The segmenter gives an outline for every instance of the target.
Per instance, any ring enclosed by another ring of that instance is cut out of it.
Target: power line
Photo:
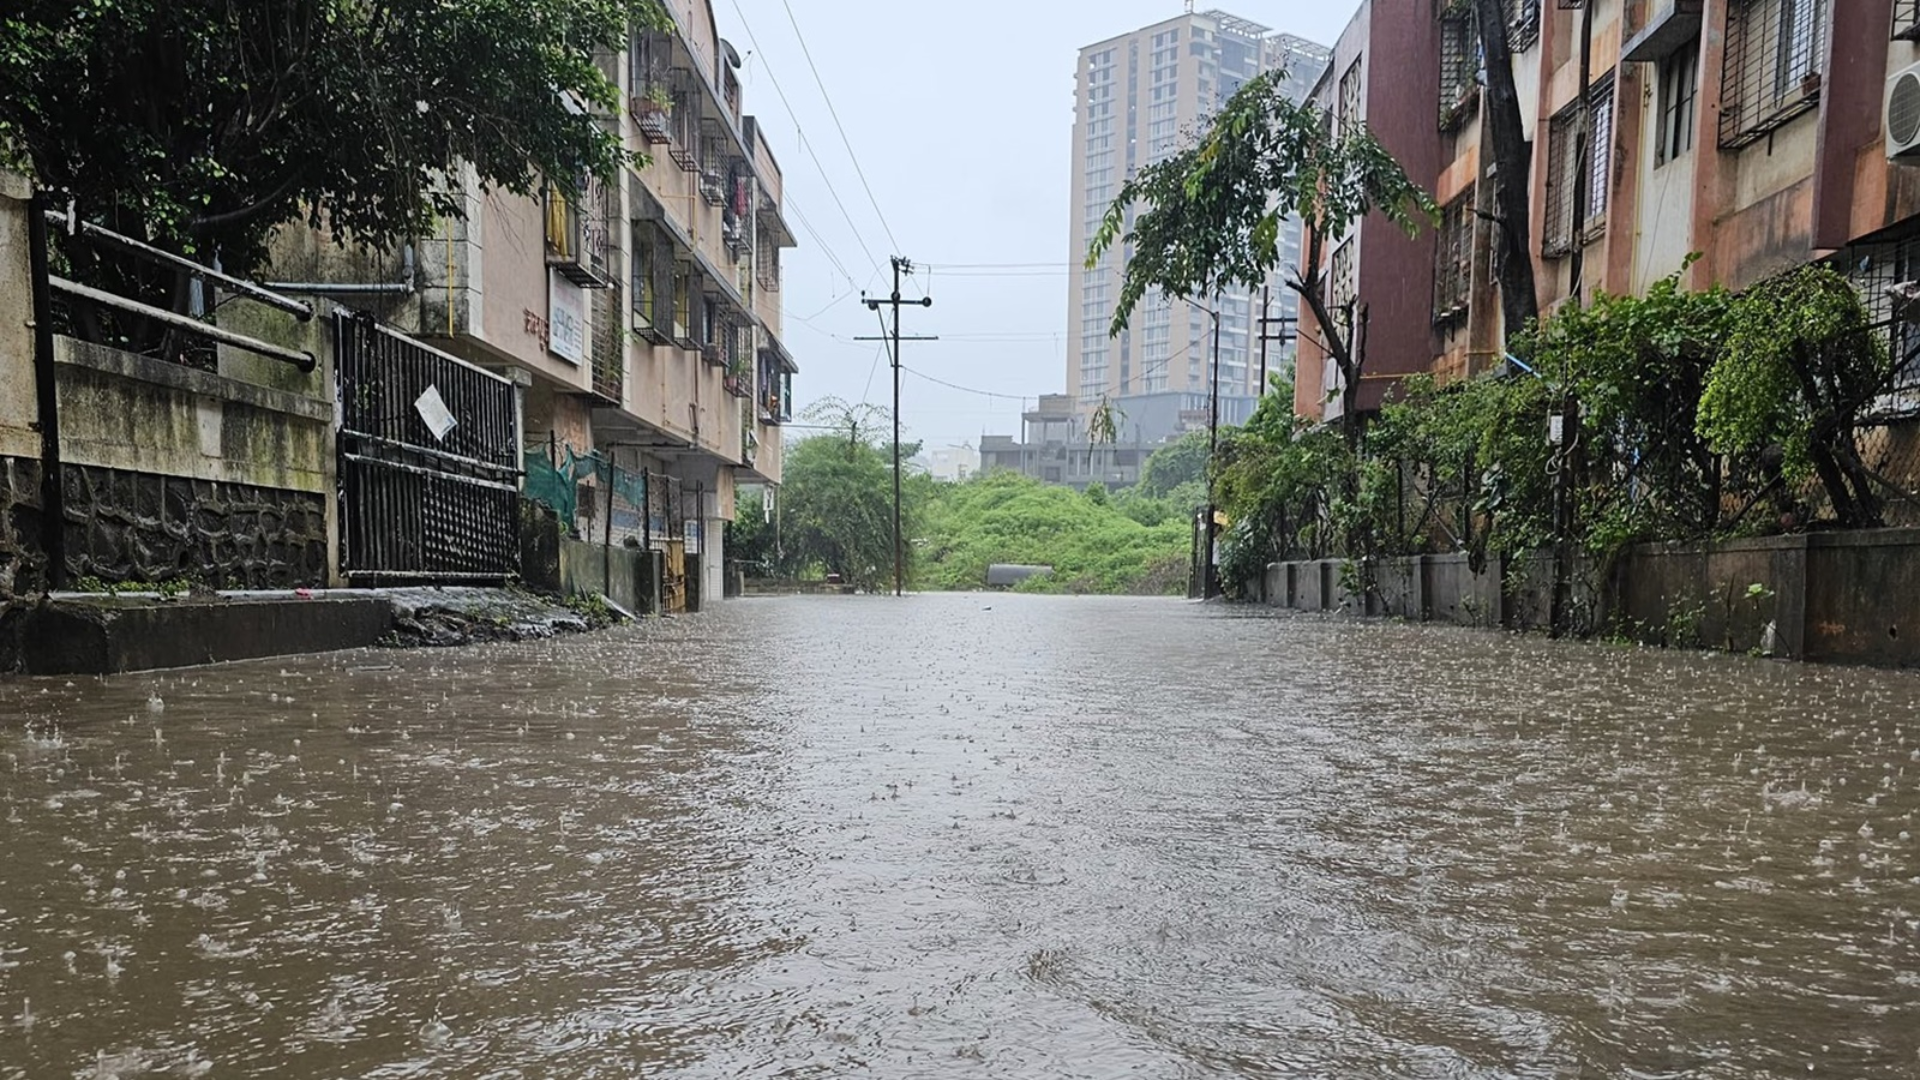
[[[814,163],[835,203],[839,208],[861,248],[877,272],[879,265],[863,236],[853,221],[824,167],[812,149],[811,141],[806,138],[804,128],[770,65],[765,59],[765,54],[758,44],[757,39],[737,0],[732,0],[732,5],[741,21],[755,52],[760,55],[768,77],[794,125],[799,141]]]
[[[822,79],[788,0],[781,0],[806,60],[829,111],[859,178],[895,252],[902,250],[890,227],[866,177]]]
[[[991,398],[1020,401],[1032,399],[1036,395],[1010,395],[963,386],[931,376],[912,368],[902,365],[902,369],[924,380],[952,389]]]
[[[782,199],[786,206],[793,210],[795,217],[824,253],[835,268],[848,283],[851,289],[857,287],[850,273],[837,255],[816,230],[797,202],[792,199],[789,194]]]
[[[923,264],[926,269],[940,271],[971,270],[1040,269],[1053,269],[1068,270],[1072,269],[1072,264],[1052,262],[1044,263],[935,263]]]

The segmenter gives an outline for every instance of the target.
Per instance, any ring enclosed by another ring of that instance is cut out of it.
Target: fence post
[[[63,588],[67,579],[64,496],[50,277],[49,236],[46,212],[51,208],[45,192],[35,191],[29,202],[29,247],[33,313],[37,408],[41,445],[41,547],[47,558],[47,590]]]

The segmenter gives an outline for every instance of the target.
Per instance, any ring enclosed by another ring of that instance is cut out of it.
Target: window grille
[[[592,387],[594,394],[606,401],[617,405],[624,402],[625,347],[626,337],[621,328],[621,303],[618,283],[591,293],[591,312],[593,336],[592,351]]]
[[[1587,165],[1585,179],[1587,186],[1586,215],[1582,231],[1590,230],[1602,222],[1606,216],[1611,183],[1613,120],[1614,77],[1609,73],[1588,91],[1588,112],[1590,136],[1587,146]]]
[[[1441,112],[1440,124],[1441,130],[1453,130],[1468,116],[1477,102],[1480,56],[1472,6],[1456,4],[1441,14],[1441,57],[1439,96]]]
[[[633,326],[636,331],[647,333],[654,329],[655,295],[653,276],[656,258],[649,223],[635,222],[631,227],[632,252],[629,294],[632,308]]]
[[[1468,188],[1445,208],[1438,236],[1438,247],[1436,260],[1433,317],[1436,323],[1447,322],[1465,311],[1469,303],[1473,262],[1474,206],[1474,189]]]
[[[1540,0],[1508,0],[1509,16],[1509,48],[1517,54],[1533,46],[1538,40],[1541,26]]]
[[[1718,144],[1725,149],[1734,149],[1759,140],[1817,105],[1822,79],[1828,0],[1737,0],[1728,16]]]
[[[1892,36],[1894,40],[1920,41],[1920,0],[1895,0],[1894,6]]]
[[[1340,138],[1345,138],[1359,121],[1361,113],[1362,65],[1363,57],[1356,57],[1341,77],[1338,92],[1335,135]]]
[[[1542,255],[1551,259],[1569,254],[1573,244],[1573,192],[1579,180],[1579,156],[1576,152],[1577,133],[1580,125],[1580,103],[1575,101],[1550,120],[1547,172],[1545,179],[1545,218],[1542,243]]]
[[[1659,71],[1660,119],[1656,165],[1663,165],[1691,151],[1695,140],[1699,62],[1699,50],[1697,42],[1673,53],[1661,61]]]
[[[1352,342],[1353,303],[1357,298],[1357,242],[1350,238],[1335,248],[1331,258],[1327,294],[1328,309],[1338,327],[1342,340]]]

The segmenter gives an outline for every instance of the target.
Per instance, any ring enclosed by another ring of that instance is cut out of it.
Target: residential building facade
[[[1248,414],[1261,390],[1261,329],[1278,329],[1294,312],[1294,298],[1285,288],[1271,288],[1270,323],[1262,324],[1261,289],[1230,288],[1216,296],[1183,301],[1155,292],[1144,298],[1124,333],[1108,335],[1129,253],[1117,244],[1091,268],[1084,266],[1089,243],[1122,185],[1141,168],[1171,156],[1250,79],[1267,72],[1284,72],[1284,86],[1295,100],[1304,100],[1328,59],[1325,48],[1218,10],[1182,15],[1081,49],[1078,62],[1072,161],[1066,390],[1083,416],[1105,400],[1127,412],[1134,397],[1213,391],[1213,311],[1219,314],[1218,390],[1222,399],[1242,399],[1235,412]],[[1289,346],[1283,341],[1272,345],[1268,360],[1274,371],[1291,364]],[[1282,239],[1289,251],[1298,251],[1299,231],[1294,221]]]
[[[1531,158],[1528,198],[1530,246],[1541,313],[1606,292],[1638,294],[1675,273],[1686,287],[1743,289],[1796,266],[1824,259],[1851,276],[1896,347],[1904,345],[1885,287],[1920,276],[1920,172],[1920,71],[1920,5],[1900,0],[1509,0],[1514,77]],[[1503,318],[1493,259],[1499,216],[1491,148],[1481,109],[1484,77],[1470,3],[1451,3],[1386,20],[1372,17],[1398,4],[1367,0],[1336,47],[1334,63],[1313,93],[1337,126],[1352,107],[1347,73],[1357,71],[1359,116],[1443,208],[1438,228],[1395,243],[1401,258],[1376,257],[1367,241],[1394,231],[1375,221],[1357,227],[1358,259],[1349,264],[1343,244],[1330,244],[1323,265],[1337,292],[1371,312],[1361,408],[1373,409],[1404,375],[1429,370],[1444,380],[1477,374],[1502,364]],[[1337,387],[1313,328],[1304,326],[1295,404],[1300,414],[1323,419],[1337,414]],[[1910,71],[1911,98],[1894,93]]]
[[[570,525],[584,540],[650,544],[679,539],[700,576],[702,597],[722,596],[723,522],[733,517],[735,483],[778,485],[781,478],[782,425],[791,419],[794,361],[783,340],[780,260],[795,242],[782,214],[782,172],[757,119],[743,111],[738,54],[718,33],[710,0],[671,0],[672,29],[635,34],[623,55],[602,55],[602,72],[619,86],[622,109],[601,119],[646,161],[610,183],[550,184],[539,198],[483,191],[473,175],[452,178],[465,198],[465,215],[394,256],[376,257],[346,252],[323,235],[290,239],[276,255],[278,273],[337,283],[342,302],[370,307],[389,322],[489,370],[512,373],[525,385],[522,427],[528,456],[559,467],[580,484]],[[605,487],[610,465],[642,482]]]

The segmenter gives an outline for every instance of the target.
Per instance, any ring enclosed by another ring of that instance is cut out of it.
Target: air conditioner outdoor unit
[[[1890,160],[1920,163],[1920,65],[1914,65],[1896,74],[1888,81],[1883,115],[1886,152]]]

